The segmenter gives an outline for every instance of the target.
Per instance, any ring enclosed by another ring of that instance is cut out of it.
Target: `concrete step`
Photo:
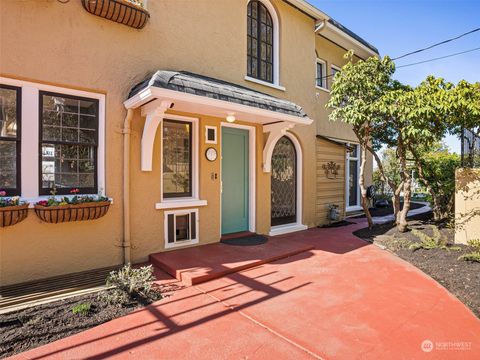
[[[313,249],[313,245],[304,243],[292,237],[292,239],[277,239],[270,237],[266,244],[251,246],[236,246],[219,243],[211,244],[189,248],[153,254],[149,255],[149,261],[156,267],[161,269],[177,279],[187,286],[191,286],[233,273],[292,256]]]

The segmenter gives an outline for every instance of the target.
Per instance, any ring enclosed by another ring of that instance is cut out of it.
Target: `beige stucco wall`
[[[106,93],[106,192],[114,201],[108,214],[100,220],[54,225],[41,223],[32,212],[24,222],[13,227],[0,229],[0,281],[1,285],[118,264],[122,261],[122,250],[119,246],[122,238],[122,125],[126,113],[123,104],[131,87],[158,69],[185,70],[229,81],[296,102],[316,121],[311,126],[297,127],[291,130],[299,139],[303,152],[303,223],[311,227],[317,224],[316,201],[316,132],[348,141],[355,140],[346,125],[328,123],[324,106],[328,94],[320,93],[315,87],[315,49],[322,49],[322,58],[337,65],[344,52],[313,34],[314,20],[280,0],[272,0],[280,20],[280,84],[287,89],[282,91],[245,81],[246,69],[246,0],[219,1],[207,0],[183,1],[171,0],[149,1],[150,20],[144,29],[137,30],[88,14],[78,0],[63,4],[55,0],[33,1],[12,1],[0,1],[0,73],[4,76]],[[160,140],[156,135],[153,172],[140,172],[140,143],[144,120],[137,111],[132,123],[131,166],[132,261],[145,261],[149,253],[163,250],[163,212],[154,208],[160,197]],[[221,119],[206,117],[201,114],[189,114],[200,118],[200,198],[208,200],[208,206],[200,208],[200,225],[201,244],[219,240],[220,203],[219,180],[211,181],[210,172],[219,172],[220,162],[208,163],[203,156],[206,146],[203,142],[204,125],[219,124]],[[261,128],[257,125],[257,232],[266,233],[270,230],[270,176],[261,170],[264,135]]]
[[[480,239],[480,169],[468,169],[457,169],[456,174],[455,213],[456,228],[455,235],[455,243],[467,244],[468,240]]]

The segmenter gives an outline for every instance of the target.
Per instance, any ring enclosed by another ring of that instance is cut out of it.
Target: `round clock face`
[[[215,148],[211,147],[207,149],[205,154],[207,159],[210,161],[215,161],[217,158],[217,152]]]

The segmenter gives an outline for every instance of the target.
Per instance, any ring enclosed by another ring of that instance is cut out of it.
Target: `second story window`
[[[247,72],[248,76],[261,80],[272,83],[274,82],[274,32],[273,23],[271,15],[263,3],[257,0],[253,0],[248,3],[247,15],[248,13],[247,34]]]
[[[340,70],[340,68],[334,65],[331,65],[331,71],[330,80],[330,84],[333,85],[335,76],[335,74],[339,72]]]
[[[326,89],[327,87],[326,65],[325,61],[321,60],[322,59],[317,59],[316,64],[316,86],[319,88]]]

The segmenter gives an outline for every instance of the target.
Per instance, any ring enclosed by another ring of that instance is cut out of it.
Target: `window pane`
[[[95,188],[95,164],[96,152],[95,147],[91,146],[74,145],[52,144],[42,144],[42,163],[41,168],[42,184],[42,188],[47,189],[60,189],[64,188],[69,190],[73,188]]]
[[[350,160],[349,163],[349,175],[350,173],[349,180],[349,206],[353,206],[358,205],[357,201],[358,189],[358,161],[356,160]]]
[[[322,87],[324,87],[324,67],[322,63],[317,63],[317,86]]]
[[[189,227],[190,222],[190,218],[189,214],[185,214],[187,215],[180,215],[175,217],[176,223],[176,230],[175,228],[176,236],[176,241],[179,241],[190,240]]]
[[[170,120],[165,120],[163,126],[163,192],[165,197],[191,196],[191,141],[191,123],[174,121]]]
[[[77,143],[96,144],[97,138],[97,132],[96,132],[98,121],[97,111],[98,105],[96,101],[92,101],[68,98],[54,95],[42,95],[43,104],[42,119],[43,129],[41,138],[45,141],[55,141],[67,143]]]
[[[350,155],[349,153],[350,158],[357,158],[358,156],[358,145],[352,145],[352,149],[353,149],[350,153]]]
[[[17,91],[13,89],[0,88],[0,137],[9,137],[16,138],[17,134]]]
[[[17,169],[16,158],[16,141],[4,141],[0,140],[0,190],[7,189],[13,189],[17,188],[16,173]]]

